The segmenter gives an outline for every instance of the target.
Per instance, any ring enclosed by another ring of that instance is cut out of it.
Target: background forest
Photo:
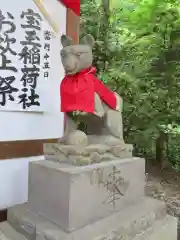
[[[144,156],[147,160],[155,161],[161,164],[170,163],[173,168],[180,172],[180,87],[180,1],[170,0],[87,0],[82,0],[81,13],[81,35],[88,33],[92,34],[97,41],[94,50],[94,64],[98,70],[98,74],[102,80],[121,95],[124,100],[124,135],[127,142],[135,145],[135,156]]]

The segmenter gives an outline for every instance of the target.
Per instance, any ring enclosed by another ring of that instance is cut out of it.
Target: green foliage
[[[122,4],[117,4],[115,8],[110,12],[94,0],[88,0],[82,6],[81,34],[90,33],[98,40],[94,50],[94,65],[97,67],[99,76],[114,90],[121,94],[124,99],[124,115],[125,137],[127,141],[135,144],[136,154],[142,156],[142,155],[153,159],[156,155],[156,141],[159,137],[160,133],[159,129],[161,125],[176,124],[180,123],[180,88],[180,15],[179,11],[180,7],[179,1],[171,0],[140,0],[128,1],[118,0]]]
[[[175,134],[177,135],[171,134],[173,135],[169,135],[168,147],[167,152],[167,156],[168,160],[172,166],[176,171],[180,172],[180,135]]]

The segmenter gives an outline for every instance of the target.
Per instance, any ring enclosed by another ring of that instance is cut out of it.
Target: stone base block
[[[4,222],[0,223],[0,240],[29,240],[26,237],[16,231],[15,230],[8,222]]]
[[[100,144],[96,144],[85,146],[81,146],[65,145],[61,143],[47,143],[45,144],[44,145],[44,149],[45,159],[53,161],[59,163],[66,163],[68,164],[81,166],[82,165],[87,165],[95,163],[100,163],[100,162],[116,160],[120,158],[128,158],[132,157],[133,146],[129,144],[125,144],[113,146],[111,146]]]
[[[166,216],[165,204],[156,200],[143,198],[138,203],[123,210],[115,213],[105,218],[90,224],[83,228],[78,229],[72,232],[66,232],[61,229],[55,224],[38,215],[38,214],[34,212],[29,210],[26,205],[22,205],[14,207],[9,209],[8,214],[8,221],[14,228],[25,236],[30,240],[89,240],[122,239],[133,239],[136,235],[145,231],[150,227],[158,220],[165,218]],[[118,238],[111,238],[107,236],[114,236],[118,236]]]
[[[128,159],[124,159],[85,166],[77,167],[64,164],[58,164],[48,161],[40,161],[30,163],[29,185],[29,197],[28,204],[31,209],[57,224],[66,231],[72,231],[113,213],[126,208],[135,202],[139,201],[144,195],[145,175],[144,171],[145,167],[145,160],[138,158],[132,158]]]

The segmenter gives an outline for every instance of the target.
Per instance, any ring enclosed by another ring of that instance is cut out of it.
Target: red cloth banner
[[[58,0],[61,2],[68,8],[72,10],[75,14],[79,16],[80,14],[80,0]]]

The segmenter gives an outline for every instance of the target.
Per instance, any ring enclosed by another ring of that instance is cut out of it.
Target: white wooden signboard
[[[59,86],[64,74],[60,58],[60,38],[61,34],[66,32],[66,8],[56,0],[40,0],[43,6],[58,28],[58,33],[54,32],[52,26],[42,13],[41,9],[37,6],[33,0],[0,0],[0,120],[1,128],[0,141],[26,140],[35,139],[57,138],[62,136],[63,130],[63,114],[60,113],[60,105]]]

